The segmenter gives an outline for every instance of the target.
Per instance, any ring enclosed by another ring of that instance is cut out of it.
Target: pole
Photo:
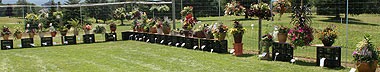
[[[348,61],[348,57],[347,59],[348,55],[348,49],[347,51],[348,47],[348,5],[349,1],[348,3],[349,0],[347,0],[346,5],[346,13],[345,18],[346,16],[346,46],[345,44],[346,48],[345,46],[346,50],[345,48],[346,52],[346,61],[347,63]],[[348,66],[346,62],[346,64],[345,63],[346,67]]]
[[[258,42],[259,54],[261,54],[261,49],[262,51],[261,44],[261,32],[262,24],[262,20],[263,19],[259,18],[259,29],[258,38]]]
[[[176,19],[175,21],[176,18],[175,13],[175,0],[172,0],[172,13],[173,27],[174,31],[176,28],[176,24],[175,23]]]
[[[221,24],[221,9],[220,4],[220,0],[218,2],[219,7],[218,5],[218,9],[219,8],[218,12],[219,14],[218,13],[219,17],[219,23],[217,24]]]

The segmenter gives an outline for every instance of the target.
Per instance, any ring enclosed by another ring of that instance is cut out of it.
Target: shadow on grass
[[[247,18],[242,18],[238,19],[231,20],[233,21],[242,21],[253,20],[257,20],[259,19]]]
[[[376,26],[380,26],[380,25],[377,24],[365,23],[358,19],[351,18],[347,19],[349,20],[349,24],[364,25]],[[344,19],[333,17],[326,17],[329,19],[321,20],[318,21],[328,22],[341,23],[341,19],[344,24],[346,20],[343,18]]]
[[[120,26],[132,26],[132,24],[125,24],[123,25],[117,25]]]
[[[213,22],[214,21],[219,21],[217,20],[201,20],[199,21],[205,22],[209,22],[209,21]]]
[[[295,63],[295,64],[305,66],[316,66],[316,63],[314,62],[309,62],[297,60]]]
[[[242,54],[244,55],[236,56],[237,57],[250,57],[255,56],[257,55],[251,54]]]

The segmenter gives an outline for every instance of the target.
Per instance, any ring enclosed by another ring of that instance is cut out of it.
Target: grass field
[[[20,71],[24,72],[49,71],[87,71],[92,72],[115,71],[119,72],[122,71],[135,71],[139,72],[144,71],[160,72],[165,71],[169,71],[176,72],[180,71],[189,72],[262,72],[326,72],[331,72],[338,71],[347,72],[349,69],[331,69],[314,66],[304,62],[296,62],[296,64],[291,64],[287,62],[281,62],[260,60],[254,55],[247,55],[240,57],[233,56],[230,54],[219,54],[187,49],[147,43],[132,41],[116,41],[118,42],[113,42],[89,44],[72,45],[66,46],[42,47],[35,48],[17,49],[0,51],[0,71]]]
[[[100,61],[94,63],[92,62],[76,62],[74,61],[80,61],[82,57],[94,54],[88,51],[97,51],[110,53],[114,52],[119,53],[125,49],[131,49],[133,46],[137,49],[147,49],[140,52],[154,53],[156,51],[148,47],[158,46],[162,49],[174,49],[178,51],[182,51],[182,49],[175,48],[158,45],[153,45],[142,43],[137,43],[130,41],[125,42],[107,43],[94,44],[90,44],[66,46],[46,47],[42,48],[20,49],[0,51],[0,55],[17,62],[18,63],[10,64],[16,67],[23,66],[21,67],[31,68],[28,70],[42,70],[40,69],[33,69],[33,67],[19,65],[24,63],[28,64],[28,62],[24,62],[26,58],[12,58],[12,56],[18,53],[23,53],[30,56],[38,56],[40,51],[45,51],[50,50],[51,53],[47,52],[49,57],[53,59],[46,59],[43,65],[46,65],[50,67],[54,67],[48,64],[57,64],[55,67],[65,67],[60,69],[79,70],[86,70],[92,67],[109,67],[103,65],[110,65],[115,66],[115,71],[131,69],[140,71],[149,70],[153,70],[156,68],[148,69],[143,65],[133,64],[132,66],[141,66],[143,67],[131,68],[131,67],[120,69],[124,65],[115,65],[107,60],[111,61],[115,58],[108,58],[101,61],[106,61],[105,64],[97,65]],[[346,33],[346,25],[341,23],[340,19],[334,19],[333,16],[313,15],[313,22],[312,27],[316,29],[322,29],[331,24],[336,24],[338,27],[339,37],[333,46],[342,46],[342,62],[352,62],[353,59],[351,54],[356,47],[356,43],[363,39],[363,35],[367,33],[373,35],[373,40],[376,46],[380,46],[380,32],[378,32],[380,27],[380,15],[376,14],[360,14],[362,15],[350,16],[350,24],[348,24],[348,52],[345,51]],[[184,53],[190,55],[198,55],[202,57],[184,56],[185,57],[191,57],[191,60],[204,60],[212,62],[213,58],[203,59],[204,55],[211,56],[220,56],[220,60],[230,60],[225,62],[216,62],[216,64],[204,63],[206,68],[200,69],[187,69],[188,64],[176,65],[173,68],[179,67],[176,70],[171,70],[170,67],[160,66],[164,68],[157,68],[171,71],[187,71],[191,70],[202,71],[208,71],[208,69],[214,69],[206,66],[211,65],[221,67],[227,71],[234,71],[239,68],[229,67],[233,64],[238,64],[243,65],[241,69],[249,71],[255,70],[264,71],[271,71],[267,68],[272,68],[281,67],[286,70],[278,69],[274,71],[291,71],[295,70],[306,71],[316,69],[315,71],[320,71],[320,68],[314,66],[314,64],[306,63],[294,65],[284,62],[275,62],[258,60],[256,56],[246,57],[234,57],[229,54],[201,54],[205,52],[189,51],[195,53]],[[232,28],[233,21],[237,20],[245,26],[248,30],[244,36],[243,40],[244,44],[244,49],[247,50],[258,51],[258,19],[246,19],[242,16],[222,16],[220,19],[222,22]],[[289,27],[294,27],[290,23],[290,14],[284,14],[280,20],[278,20],[278,15],[273,22],[269,21],[263,21],[263,34],[271,32],[275,24],[278,26],[283,25]],[[316,57],[316,48],[312,47],[298,47],[294,52],[295,57],[296,56],[314,58]],[[5,25],[10,27],[19,26],[23,26],[23,24],[17,24],[17,22],[22,21],[22,19],[16,18],[0,17],[0,25]],[[219,17],[199,17],[198,19],[202,21],[202,23],[208,23],[212,24],[219,21]],[[121,31],[131,30],[131,26],[118,26],[118,39],[121,40]],[[132,57],[138,59],[136,63],[142,62],[146,63],[158,61],[160,60],[146,60],[140,61],[146,57],[127,56],[126,58]],[[65,64],[56,63],[54,60],[71,59],[71,56],[75,57],[71,60],[67,60],[62,63],[71,62],[69,66],[65,66]],[[226,38],[229,42],[229,48],[232,48],[233,39],[231,34]],[[171,54],[156,54],[160,59],[171,56]],[[96,34],[96,38],[99,42],[103,40],[104,35],[100,34]],[[86,59],[91,59],[107,58],[106,55],[101,55]],[[312,44],[321,44],[321,41],[315,38]],[[177,28],[181,28],[182,24],[177,20],[176,24]],[[39,46],[40,42],[36,35],[35,45]],[[53,41],[58,43],[60,42],[60,38],[56,37]],[[20,44],[20,40],[15,40],[15,47]],[[144,65],[165,65],[168,63],[160,63],[158,64],[150,64]],[[73,65],[81,65],[85,68],[71,67]],[[242,60],[235,63],[228,64],[235,60]],[[134,46],[134,44],[144,44],[144,46]],[[93,24],[93,28],[97,25],[106,25],[104,24]],[[224,71],[221,69],[216,69],[215,71]],[[251,24],[254,24],[254,29],[251,28]],[[110,50],[104,48],[106,48],[117,48]],[[290,65],[291,68],[287,68],[286,65]],[[120,22],[118,21],[106,21],[109,22]],[[130,20],[125,22],[129,24]],[[122,62],[130,63],[131,62],[121,61]],[[349,57],[345,57],[347,53]],[[326,71],[330,69],[322,69]],[[125,55],[123,54],[115,54],[118,55]],[[188,67],[189,68],[197,68],[195,67]],[[69,48],[75,49],[73,51]],[[177,54],[184,54],[179,52]],[[58,59],[54,58],[56,55]],[[106,26],[106,27],[108,31],[108,26]],[[72,33],[68,34],[72,36]],[[49,34],[44,36],[50,36]],[[132,52],[127,54],[133,54]],[[261,67],[255,67],[257,66],[263,66]],[[50,68],[50,69],[54,70],[54,68]]]

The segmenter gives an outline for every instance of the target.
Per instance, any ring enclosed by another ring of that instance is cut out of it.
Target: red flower
[[[378,46],[377,49],[380,49]]]

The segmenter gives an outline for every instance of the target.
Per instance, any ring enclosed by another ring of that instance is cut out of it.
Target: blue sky
[[[49,1],[50,0],[27,0],[27,2],[33,3],[37,5],[40,5]],[[12,4],[13,4],[17,2],[19,0],[2,0],[3,5],[4,4],[9,4],[7,3]],[[59,2],[63,3],[68,0],[54,0],[55,2]],[[85,0],[80,0],[83,1]]]

